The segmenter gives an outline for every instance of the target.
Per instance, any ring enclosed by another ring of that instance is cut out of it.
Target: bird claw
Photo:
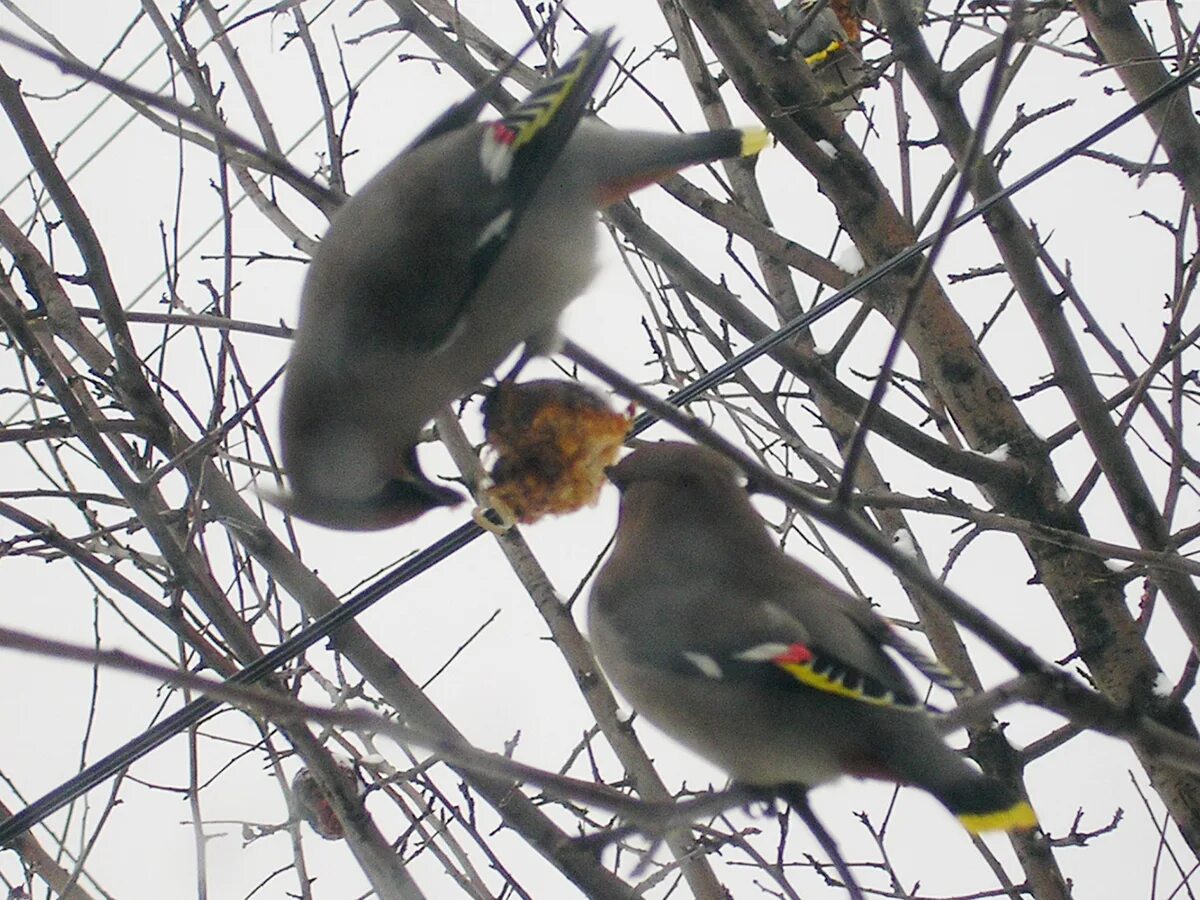
[[[519,521],[516,514],[506,502],[488,497],[488,506],[477,505],[472,512],[472,518],[482,529],[497,535],[506,534]]]

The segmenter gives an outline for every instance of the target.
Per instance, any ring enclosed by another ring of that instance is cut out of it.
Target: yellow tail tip
[[[1008,809],[978,814],[959,814],[957,817],[963,826],[973,835],[991,831],[1009,831],[1028,830],[1038,827],[1038,821],[1034,811],[1028,802],[1021,801]]]
[[[770,138],[770,133],[767,129],[760,127],[751,127],[742,129],[742,139],[740,155],[744,157],[754,156],[766,147]]]
[[[844,48],[844,44],[840,40],[834,39],[824,48],[806,57],[805,62],[811,67],[824,62],[831,56]]]

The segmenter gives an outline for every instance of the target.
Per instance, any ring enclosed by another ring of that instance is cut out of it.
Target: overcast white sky
[[[398,590],[360,621],[418,682],[430,677],[495,610],[500,613],[472,647],[429,688],[430,695],[472,742],[494,751],[520,731],[517,759],[556,769],[592,722],[543,624],[489,536]],[[201,241],[183,260],[178,292],[193,310],[209,302],[202,279],[221,280],[220,206],[211,184],[216,169],[207,153],[189,148],[181,183],[177,144],[117,101],[91,86],[31,107],[99,233],[124,301],[140,311],[162,311],[163,227],[170,236],[177,210],[180,248]],[[1162,317],[1128,315],[1139,303],[1159,307],[1170,288],[1169,247],[1141,209],[1176,215],[1179,193],[1171,178],[1151,178],[1143,187],[1103,171],[1095,161],[1075,160],[1017,199],[1019,209],[1052,239],[1056,257],[1073,261],[1075,282],[1104,322],[1128,321],[1145,346],[1156,346]],[[92,718],[94,672],[80,666],[0,651],[0,720],[8,726],[0,751],[0,800],[16,810],[78,771],[84,734],[91,762],[181,703],[153,682],[110,672],[99,674]],[[1156,855],[1156,834],[1134,782],[1163,813],[1132,753],[1117,741],[1087,734],[1027,770],[1029,785],[1042,821],[1055,835],[1067,832],[1078,808],[1086,808],[1084,827],[1100,827],[1121,807],[1127,817],[1117,834],[1057,856],[1081,898],[1148,897]],[[90,858],[89,872],[109,895],[132,900],[194,895],[196,864],[184,795],[155,787],[185,785],[186,742],[178,738],[137,763]],[[291,856],[284,833],[243,846],[240,822],[279,823],[287,816],[284,800],[257,753],[239,756],[232,743],[201,743],[208,835],[210,897],[241,897]],[[351,187],[361,184],[466,87],[422,62],[396,62],[397,34],[383,34],[343,48],[352,81],[382,60],[358,97],[347,141],[357,150],[346,168]],[[6,626],[132,652],[164,661],[73,569],[24,557],[2,559],[0,621]],[[952,575],[951,584],[1052,660],[1070,652],[1070,640],[1014,541],[999,540],[970,548]],[[1103,94],[1113,75],[1080,76],[1080,63],[1036,53],[1000,118],[1007,123],[1018,100],[1038,108],[1076,95],[1080,102],[1016,142],[1002,174],[1010,181],[1118,112],[1126,101]],[[289,22],[264,16],[234,34],[289,156],[302,170],[312,168],[322,145],[310,75],[299,43],[280,50]],[[995,884],[963,831],[936,803],[917,791],[903,791],[887,847],[908,885],[920,881],[922,896],[943,896]],[[565,332],[631,375],[648,380],[656,375],[639,321],[646,308],[610,243],[605,245],[601,276],[565,317]],[[296,523],[305,561],[339,592],[462,524],[470,510],[460,506],[382,534],[341,534]],[[561,594],[572,594],[609,538],[615,522],[615,492],[607,491],[597,508],[528,528],[527,536]],[[816,249],[827,250],[837,223],[810,179],[782,151],[766,152],[759,166],[778,231]],[[137,2],[55,1],[18,4],[85,61],[96,63],[133,19]],[[284,261],[237,265],[236,317],[252,321],[295,324],[302,265]],[[882,818],[892,798],[887,786],[843,782],[816,791],[813,802],[850,857],[874,852],[854,812]],[[742,289],[747,284],[724,254],[724,235],[686,231],[690,220],[658,192],[644,192],[637,202],[654,225],[679,240],[703,270]],[[624,47],[644,51],[668,35],[654,4],[573,0],[572,11],[591,28],[615,23]],[[305,850],[318,898],[350,898],[368,889],[347,848],[306,834]],[[1004,376],[1016,387],[1032,385],[1050,368],[1021,313],[1000,318],[987,347],[1006,346]],[[146,88],[162,90],[168,71],[155,34],[144,20],[136,24],[108,70]],[[669,786],[721,783],[722,775],[642,724],[639,729]],[[20,223],[31,210],[27,163],[7,126],[0,128],[0,207]],[[350,0],[337,0],[313,28],[327,54],[334,23],[343,42],[395,19],[379,0],[349,19]],[[538,898],[577,896],[550,867],[513,839],[500,838],[506,858]],[[526,32],[513,4],[464,0],[462,11],[513,48]],[[235,338],[252,383],[260,383],[287,359],[287,341],[241,334]],[[912,618],[896,581],[877,563],[862,560],[853,572],[861,588],[892,615]],[[643,70],[687,128],[703,125],[683,78],[660,61]],[[49,96],[75,83],[12,48],[2,63],[27,91]],[[996,261],[978,224],[954,237],[938,270],[943,274]],[[251,212],[236,219],[238,251],[296,252],[270,224]],[[974,324],[990,315],[1007,286],[989,279],[954,288],[961,312]],[[625,90],[605,114],[613,124],[669,127],[652,102]],[[169,379],[187,389],[192,369],[198,398],[208,391],[192,337],[174,343],[168,362]],[[20,448],[0,443],[0,491],[44,484]],[[1169,614],[1161,611],[1149,636],[1175,680],[1186,656]],[[1008,735],[1018,747],[1044,734],[1056,723],[1047,713],[1016,711]],[[957,538],[940,523],[923,521],[919,537],[936,572]],[[1139,120],[1103,146],[1140,160],[1151,150],[1150,132]],[[414,867],[430,898],[457,896],[435,862],[425,856]],[[204,730],[243,742],[257,739],[243,715],[227,711]],[[1047,391],[1034,424],[1049,433],[1070,420],[1060,398]],[[1082,478],[1090,462],[1085,449],[1072,444],[1055,455],[1063,479]],[[876,325],[856,343],[858,371],[869,371],[888,335]],[[927,471],[889,470],[894,489],[919,494],[934,486]],[[1131,542],[1116,514],[1088,516],[1100,539]],[[881,144],[893,134],[890,96],[880,91],[863,98],[876,104]],[[109,796],[106,784],[71,815],[93,827]],[[927,189],[945,166],[940,154],[917,155],[920,187]],[[286,208],[315,236],[322,228],[320,217],[290,196]],[[815,329],[818,344],[831,344],[850,316],[846,309]],[[144,615],[132,622],[173,654],[174,638]],[[836,579],[838,571],[794,537],[791,551]],[[991,653],[980,650],[984,677],[993,682],[1009,674]],[[760,896],[746,871],[720,869],[747,897]],[[144,355],[161,341],[161,327],[133,328]],[[1013,878],[1021,877],[1005,840],[988,839]],[[59,271],[79,271],[65,240],[56,238]],[[12,396],[0,396],[5,422],[29,416]],[[20,882],[15,854],[0,852],[0,876]],[[380,825],[391,835],[404,827],[389,806],[379,806]],[[428,473],[449,475],[451,463],[423,450]],[[224,17],[264,9],[265,3],[233,0]],[[278,388],[261,403],[264,420],[275,428]],[[295,883],[287,874],[258,896],[282,897]],[[835,895],[807,876],[795,876],[811,897]],[[881,174],[894,184],[894,153],[878,154]],[[379,745],[398,768],[407,765],[401,750],[383,740]],[[240,106],[233,104],[231,125],[251,135]],[[330,657],[323,649],[308,658],[331,676]],[[13,361],[0,357],[7,387],[16,384]],[[0,27],[23,31],[10,11],[0,11]],[[65,513],[60,525],[74,535],[82,524]],[[932,137],[929,122],[915,122],[915,137]],[[76,303],[94,305],[86,290],[74,287]],[[809,438],[824,450],[830,445],[815,427]],[[780,508],[768,501],[761,508],[776,522]],[[657,425],[649,437],[672,437],[671,429]],[[769,386],[772,368],[751,368]],[[413,38],[402,52],[425,53]],[[0,541],[16,532],[0,522]]]

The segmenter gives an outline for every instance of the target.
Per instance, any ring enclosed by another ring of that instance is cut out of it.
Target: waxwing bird
[[[810,67],[831,111],[841,120],[858,108],[858,98],[861,93],[864,64],[859,51],[862,0],[792,0],[780,9],[787,28],[786,38],[792,39],[794,31],[795,49]]]
[[[878,0],[791,0],[778,8],[788,29],[785,38],[792,39],[794,31],[795,49],[810,67],[831,111],[841,120],[859,107],[858,100],[870,69],[861,56],[861,27],[864,19],[875,24],[880,22]],[[917,15],[923,14],[929,0],[908,0]]]
[[[772,540],[750,502],[736,465],[710,449],[684,443],[664,443],[637,450],[608,472],[622,494],[615,548],[595,580],[587,620],[596,656],[609,679],[639,713],[689,748],[726,770],[735,781],[789,798],[843,775],[878,778],[920,786],[944,804],[972,832],[1031,828],[1037,825],[1033,810],[1011,785],[982,774],[943,742],[908,680],[882,646],[903,644],[884,620],[863,604],[786,554]]]
[[[581,116],[614,50],[609,30],[588,37],[577,52],[537,91],[497,122],[475,122],[492,89],[482,89],[447,112],[338,210],[312,259],[302,294],[300,316],[284,389],[281,418],[282,456],[291,491],[279,503],[295,515],[329,527],[360,530],[390,527],[461,499],[458,492],[426,478],[415,453],[421,429],[442,407],[476,387],[518,344],[532,350],[549,344],[559,315],[593,278],[597,209],[690,165],[757,152],[767,141],[764,129],[729,129],[694,135],[621,131]]]

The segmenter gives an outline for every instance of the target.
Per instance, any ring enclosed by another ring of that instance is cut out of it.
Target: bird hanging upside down
[[[699,134],[660,134],[616,130],[582,114],[612,54],[611,31],[591,35],[554,76],[500,121],[475,122],[493,90],[484,87],[440,117],[417,141],[376,175],[338,211],[312,259],[303,290],[299,321],[285,383],[281,419],[283,465],[291,486],[279,504],[295,515],[332,528],[364,530],[391,527],[462,499],[457,491],[429,480],[422,472],[415,450],[421,430],[442,407],[475,388],[518,344],[534,350],[551,342],[560,313],[590,282],[595,270],[596,210],[693,164],[756,153],[767,142],[765,129],[728,129]]]

